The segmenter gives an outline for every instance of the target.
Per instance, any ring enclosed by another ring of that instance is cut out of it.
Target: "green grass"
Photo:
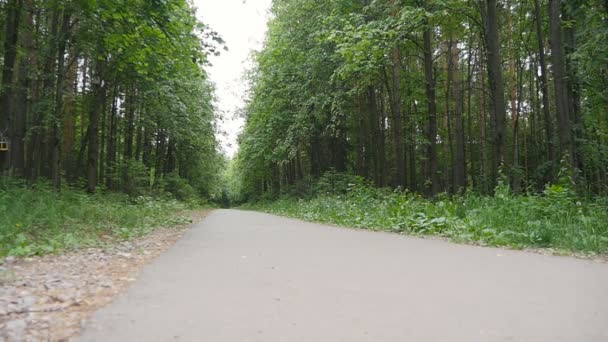
[[[97,246],[146,234],[159,227],[171,227],[187,223],[191,220],[185,211],[191,207],[187,204],[166,198],[139,197],[133,198],[123,194],[109,193],[88,194],[82,191],[66,188],[59,193],[53,190],[46,183],[38,183],[31,187],[10,183],[5,180],[0,186],[0,258],[8,255],[17,256],[25,256],[38,255],[91,246]]]
[[[499,187],[494,197],[471,194],[463,197],[443,197],[430,201],[412,193],[394,192],[384,189],[377,189],[362,185],[351,184],[350,188],[343,194],[327,194],[305,199],[283,198],[273,202],[262,202],[247,204],[245,208],[312,221],[361,228],[406,233],[416,235],[430,235],[446,237],[455,241],[495,246],[506,246],[519,249],[528,248],[553,248],[561,252],[608,253],[608,198],[583,199],[577,198],[565,188],[553,185],[540,195],[517,196],[510,194],[507,187]]]

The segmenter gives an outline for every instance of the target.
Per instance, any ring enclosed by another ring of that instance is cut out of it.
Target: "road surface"
[[[608,341],[608,264],[604,263],[497,249],[454,244],[438,240],[413,238],[395,234],[332,227],[258,213],[233,210],[216,210],[192,229],[172,248],[147,267],[131,288],[113,303],[97,312],[87,324],[83,334],[77,341],[129,341],[290,342],[475,341],[570,341],[575,342]]]

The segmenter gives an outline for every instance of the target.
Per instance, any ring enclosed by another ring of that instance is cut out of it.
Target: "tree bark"
[[[481,14],[484,30],[484,34],[486,49],[488,80],[490,88],[490,107],[491,119],[493,130],[493,161],[492,184],[496,183],[499,168],[504,161],[505,145],[505,130],[506,108],[504,96],[504,84],[502,74],[502,60],[500,50],[500,41],[498,24],[499,20],[497,9],[497,0],[480,0]]]
[[[452,92],[453,90],[453,98],[455,102],[454,112],[455,130],[455,142],[456,148],[453,168],[454,178],[454,191],[457,193],[462,193],[466,188],[466,169],[465,146],[465,139],[463,117],[463,103],[464,105],[460,71],[460,50],[457,45],[457,42],[453,41],[450,44],[451,48],[450,55],[451,56],[450,71],[452,74],[451,78],[453,83]]]
[[[438,162],[436,146],[437,140],[436,96],[435,87],[435,81],[433,73],[433,59],[431,43],[431,38],[432,32],[426,19],[426,26],[423,32],[424,63],[425,85],[426,92],[428,113],[427,141],[427,159],[426,180],[431,183],[427,186],[427,196],[435,196],[439,191],[439,187]]]
[[[54,187],[59,191],[61,187],[61,172],[62,168],[61,157],[61,129],[60,125],[63,120],[62,116],[63,110],[63,97],[65,85],[64,83],[65,77],[65,55],[70,19],[70,12],[64,9],[61,27],[58,37],[56,81],[55,90],[55,102],[51,141],[52,147],[52,155],[51,176]]]
[[[406,181],[405,166],[403,132],[402,104],[401,95],[401,79],[400,75],[401,63],[401,54],[399,48],[395,48],[392,52],[392,76],[393,88],[394,130],[395,138],[394,136],[397,173],[397,185],[404,186]]]
[[[542,22],[540,0],[535,0],[535,9],[536,33],[539,57],[540,77],[540,86],[542,97],[542,108],[544,123],[546,142],[546,147],[547,159],[551,165],[547,177],[547,181],[550,182],[553,180],[553,164],[555,160],[553,129],[554,131],[550,109],[550,103],[548,87],[548,82],[546,61],[544,45],[544,37],[542,27]]]
[[[2,76],[0,92],[0,132],[6,140],[10,139],[14,143],[12,131],[13,101],[14,91],[14,71],[17,53],[20,20],[22,9],[22,0],[9,0],[5,7],[6,9],[6,22],[4,42],[4,52]],[[0,171],[7,170],[11,167],[10,156],[10,149],[8,153],[5,151],[0,151]]]
[[[557,116],[559,145],[560,149],[560,158],[567,154],[568,156],[568,161],[571,166],[575,166],[573,156],[574,152],[572,140],[572,127],[570,119],[569,102],[569,94],[566,83],[565,60],[562,37],[561,20],[561,1],[557,0],[549,0],[550,34],[552,68],[553,74]]]
[[[94,79],[92,82],[92,91],[94,98],[94,100],[89,113],[89,123],[88,130],[89,134],[87,166],[87,191],[93,194],[96,190],[98,179],[98,165],[99,149],[98,142],[99,132],[98,127],[100,114],[105,98],[105,86],[102,79],[104,66],[104,62],[97,59],[96,63]]]

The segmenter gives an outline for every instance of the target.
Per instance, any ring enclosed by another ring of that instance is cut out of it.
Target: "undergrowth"
[[[508,246],[514,248],[550,248],[571,252],[608,253],[608,198],[579,198],[564,185],[552,185],[541,194],[514,195],[503,182],[498,186],[494,196],[483,196],[472,193],[462,196],[440,196],[432,201],[412,193],[374,188],[355,178],[336,190],[336,183],[324,177],[317,184],[315,194],[305,199],[283,197],[275,201],[266,201],[247,204],[245,208],[312,221],[367,229],[446,237],[456,241],[495,246]]]
[[[8,255],[17,256],[29,256],[60,252],[65,250],[91,246],[97,246],[118,240],[124,240],[143,235],[159,227],[171,227],[191,222],[185,211],[200,204],[181,202],[171,198],[143,196],[133,197],[123,194],[107,192],[88,194],[80,190],[65,188],[60,192],[56,192],[47,183],[38,183],[28,187],[21,184],[4,181],[0,186],[0,258]]]

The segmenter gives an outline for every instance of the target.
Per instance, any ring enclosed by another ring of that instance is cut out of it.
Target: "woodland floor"
[[[0,268],[0,341],[64,341],[78,333],[92,312],[109,303],[120,293],[126,289],[135,281],[143,267],[173,245],[191,225],[174,228],[160,228],[145,236],[116,244],[108,248],[92,248],[69,252],[65,254],[26,258],[7,258]],[[199,222],[207,215],[207,211],[192,212],[193,222]]]

